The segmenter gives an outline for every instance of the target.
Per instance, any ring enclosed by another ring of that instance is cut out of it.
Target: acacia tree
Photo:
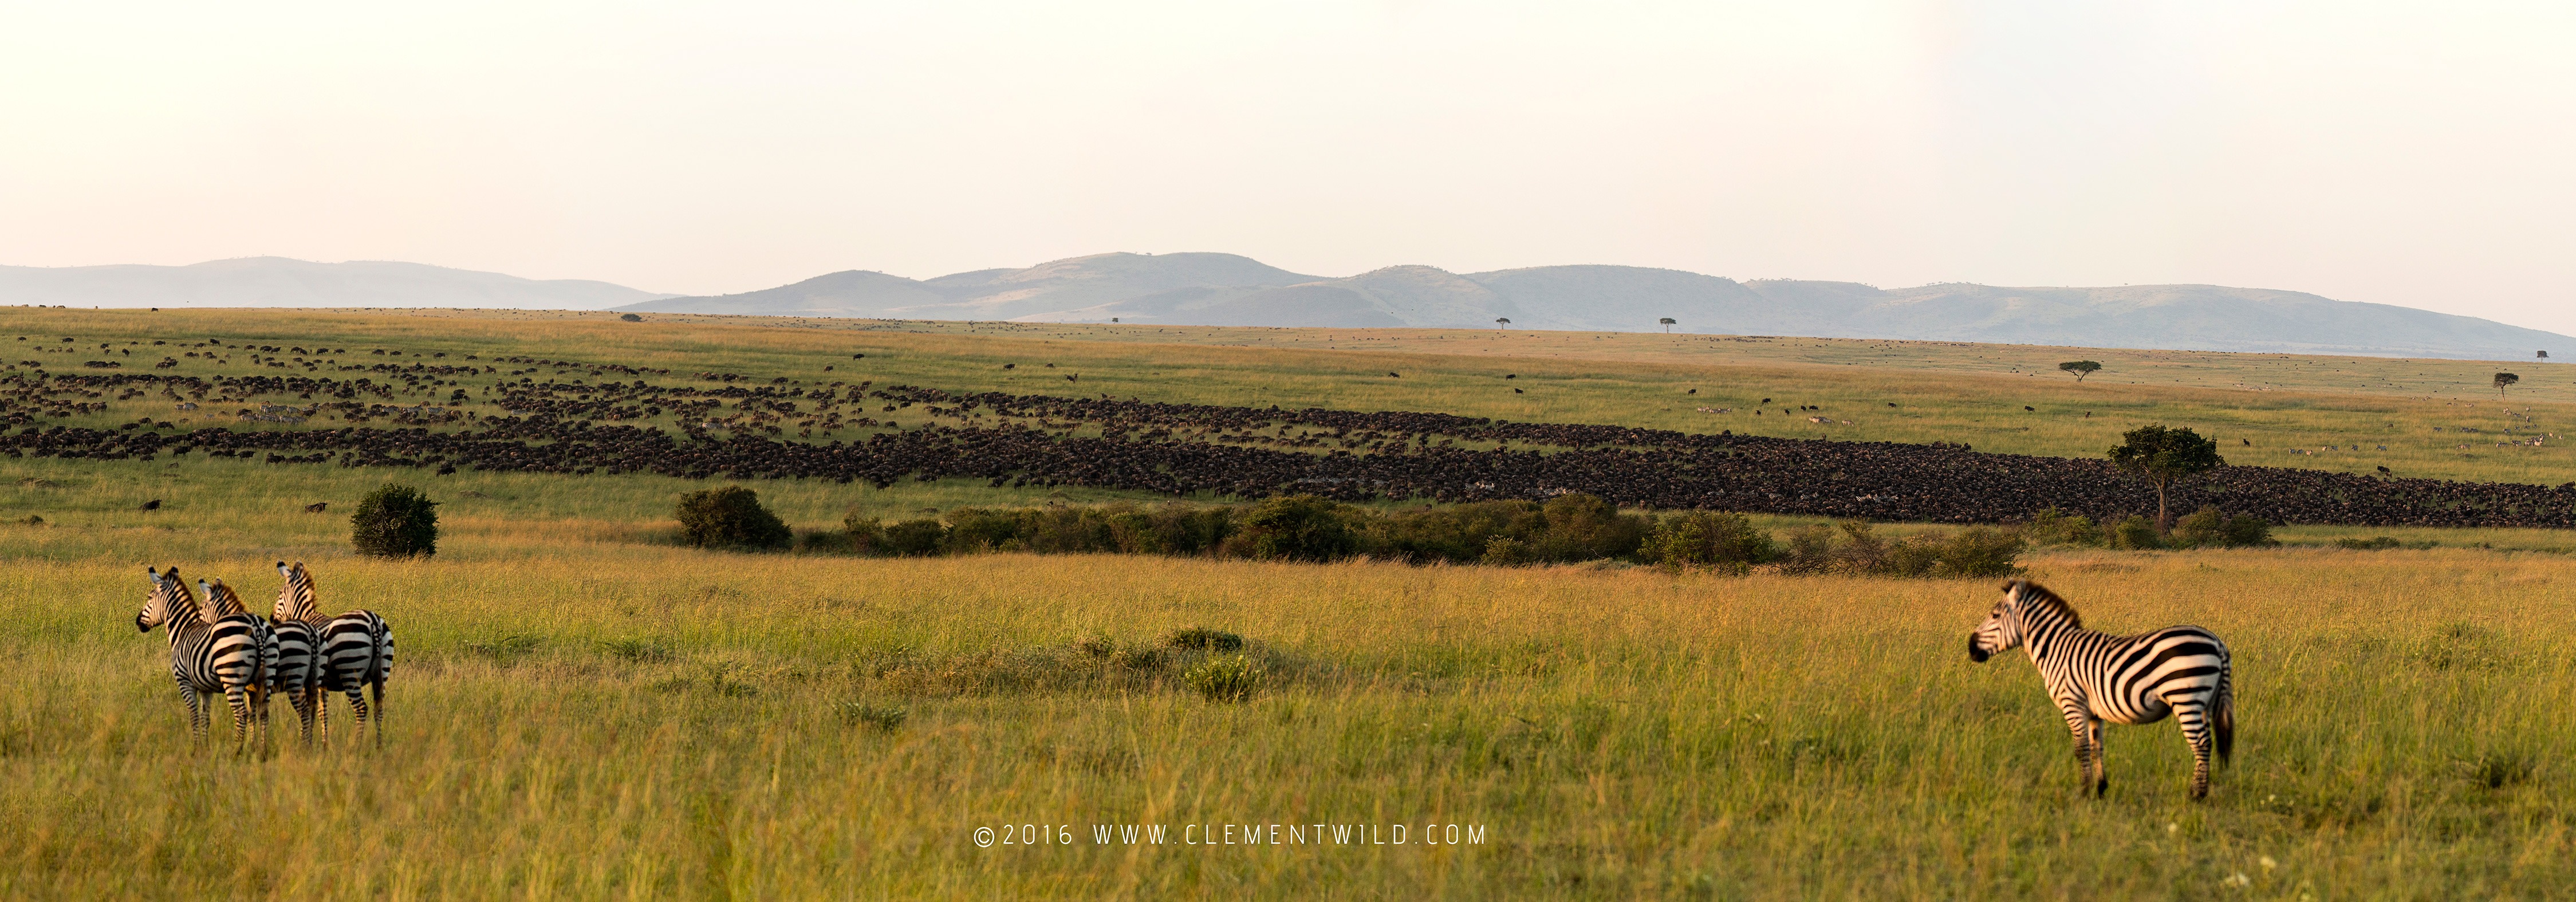
[[[1498,330],[1507,327],[1512,321],[1506,317],[1498,317],[1495,321],[1498,326]]]
[[[1668,317],[1658,319],[1659,324],[1663,326],[1666,333],[1669,334],[1671,326],[1678,324],[1676,319]]]
[[[2493,375],[2493,384],[2498,390],[2501,398],[2506,388],[2519,381],[2519,375],[2508,372],[2498,372]]]
[[[2064,362],[2058,365],[2060,369],[2074,374],[2079,382],[2083,381],[2084,377],[2102,368],[2100,363],[2087,360]]]
[[[2190,428],[2170,428],[2159,425],[2149,425],[2124,433],[2124,443],[2109,450],[2109,457],[2119,468],[2144,477],[2154,486],[2158,497],[2157,531],[2160,536],[2170,531],[2168,490],[2178,480],[2225,465],[2213,439],[2202,437]]]

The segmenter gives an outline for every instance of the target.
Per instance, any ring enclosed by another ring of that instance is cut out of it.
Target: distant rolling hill
[[[1513,328],[1650,332],[1663,317],[1678,320],[1673,331],[2232,351],[2524,360],[2541,350],[2576,354],[2576,338],[2484,320],[2390,305],[2338,301],[2301,292],[2202,285],[2018,288],[1953,283],[1887,290],[1855,283],[1789,280],[1742,281],[1675,270],[1599,265],[1557,266],[1458,274],[1426,266],[1394,266],[1340,279],[1295,274],[1236,255],[1209,253],[1150,255],[1113,253],[1056,261],[1025,269],[984,270],[920,281],[862,270],[836,273],[773,289],[714,297],[674,297],[625,305],[620,310],[743,314],[1238,326],[1491,328],[1507,318]]]
[[[596,309],[671,296],[590,280],[532,280],[501,274],[391,261],[314,262],[275,257],[252,257],[179,266],[119,265],[68,267],[0,266],[0,304],[130,307],[456,307],[546,309]]]

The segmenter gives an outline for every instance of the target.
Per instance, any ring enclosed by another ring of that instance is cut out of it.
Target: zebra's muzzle
[[[1991,653],[1981,647],[1977,641],[1978,637],[1972,633],[1969,638],[1968,647],[1969,656],[1973,662],[1982,663],[1990,659]]]

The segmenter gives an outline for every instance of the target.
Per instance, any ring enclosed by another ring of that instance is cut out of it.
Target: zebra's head
[[[151,587],[144,605],[135,618],[135,625],[139,632],[145,632],[181,617],[195,615],[195,607],[177,573],[175,566],[165,573],[147,566],[147,574]]]
[[[277,561],[276,567],[285,579],[273,608],[273,618],[289,620],[310,620],[318,614],[318,606],[312,580],[304,563],[300,561],[292,563]]]
[[[1973,662],[1983,663],[1994,655],[2018,647],[2022,641],[2022,619],[2020,615],[2026,589],[2032,585],[2028,581],[2016,579],[2003,585],[2004,597],[1993,607],[1989,615],[1969,637],[1969,656]]]

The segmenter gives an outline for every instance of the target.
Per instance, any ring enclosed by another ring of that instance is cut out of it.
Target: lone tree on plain
[[[2158,498],[2157,532],[2161,536],[2171,531],[2167,491],[2176,481],[2224,465],[2225,461],[2216,451],[2215,440],[2201,436],[2189,428],[2170,428],[2159,425],[2149,425],[2124,433],[2124,443],[2109,450],[2109,457],[2119,468],[2144,477],[2155,487]]]
[[[1663,326],[1666,333],[1669,334],[1671,326],[1678,324],[1676,319],[1668,317],[1658,319],[1659,324]]]
[[[1511,321],[1508,317],[1498,317],[1495,321],[1498,326],[1498,330],[1508,327]]]
[[[362,555],[393,558],[434,555],[438,529],[435,502],[413,487],[387,483],[364,497],[352,517],[352,545]]]
[[[2493,375],[2493,385],[2498,389],[2500,397],[2504,396],[2505,389],[2519,381],[2519,375],[2508,372],[2498,372]]]
[[[2057,366],[2060,370],[2073,373],[2079,383],[2088,375],[2101,369],[2101,364],[2095,361],[2083,360],[2063,362]]]
[[[2536,352],[2536,359],[2545,360],[2549,358],[2549,353],[2545,350],[2540,350]]]

